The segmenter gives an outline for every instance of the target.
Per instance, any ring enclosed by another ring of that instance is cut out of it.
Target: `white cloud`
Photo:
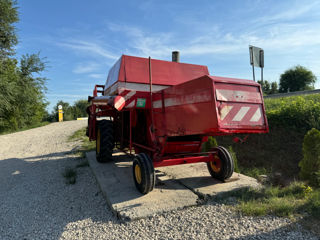
[[[97,43],[90,41],[89,41],[73,39],[71,40],[66,40],[68,41],[58,43],[58,45],[69,48],[78,51],[76,52],[81,51],[81,52],[89,55],[93,55],[100,56],[104,58],[114,60],[118,59],[118,56],[111,52],[105,47],[104,47]]]
[[[106,74],[101,74],[93,73],[88,75],[90,76],[88,77],[99,79],[105,79],[106,78]]]
[[[73,73],[79,74],[84,73],[89,73],[94,71],[98,69],[100,65],[96,63],[92,62],[88,62],[90,63],[81,63],[76,66],[73,70]]]
[[[70,99],[75,98],[82,98],[85,96],[83,95],[67,94],[46,94],[47,96],[53,98],[51,97],[60,98],[58,97]]]
[[[312,2],[308,4],[304,3],[303,7],[300,1],[298,5],[296,5],[289,1],[290,5],[291,3],[291,8],[287,9],[279,8],[282,10],[275,14],[271,15],[266,14],[266,16],[264,16],[255,20],[256,23],[260,24],[273,23],[277,23],[280,21],[289,21],[305,15],[308,14],[314,10],[318,7],[319,7],[319,2]]]

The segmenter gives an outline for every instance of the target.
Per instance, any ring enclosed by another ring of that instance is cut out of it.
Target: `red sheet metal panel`
[[[218,112],[219,125],[221,129],[248,130],[256,130],[258,129],[263,130],[267,129],[265,115],[263,104],[263,98],[260,89],[260,85],[252,81],[252,83],[248,84],[247,81],[240,80],[235,83],[235,81],[230,81],[230,83],[225,83],[225,78],[222,82],[217,79],[215,81],[215,89]]]
[[[205,75],[209,74],[207,66],[198,65],[166,61],[151,59],[152,73],[152,80],[153,84],[158,85],[165,85],[170,86],[179,84],[199,77]],[[147,84],[149,83],[149,65],[148,63],[149,59],[145,58],[123,55],[110,70],[105,87],[105,90],[112,85],[117,82],[125,82]]]
[[[261,90],[260,85],[252,81],[237,79],[219,78],[208,76],[203,77],[165,89],[155,94],[153,98],[153,104],[155,115],[155,123],[158,136],[168,136],[201,135],[218,135],[238,132],[239,133],[267,132],[268,128],[265,115]]]

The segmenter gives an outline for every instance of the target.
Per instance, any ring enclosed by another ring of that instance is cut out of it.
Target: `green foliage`
[[[6,59],[1,61],[0,70],[0,132],[15,130],[40,123],[43,119],[46,112],[45,107],[46,109],[47,104],[45,100],[44,93],[46,89],[45,84],[46,79],[35,75],[44,70],[45,66],[38,54],[34,54],[30,55],[22,56],[21,63],[19,67],[16,59]]]
[[[13,24],[19,21],[17,8],[16,6],[17,2],[12,0],[1,0],[0,3],[0,59],[4,59],[6,57],[10,55],[13,55],[14,51],[13,49],[14,47],[18,42],[16,35],[15,27]]]
[[[52,122],[53,121],[57,121],[58,119],[58,106],[61,105],[62,105],[63,113],[63,117],[64,121],[68,121],[77,119],[79,117],[86,117],[87,115],[86,109],[89,105],[88,101],[86,100],[79,100],[75,102],[72,106],[68,103],[61,100],[60,99],[56,105],[51,115]]]
[[[309,181],[312,185],[320,187],[319,175],[320,169],[320,131],[316,129],[313,128],[305,135],[303,145],[303,158],[299,165],[301,169],[300,176],[304,179]]]
[[[278,93],[278,86],[277,82],[272,82],[270,83],[269,81],[265,80],[264,79],[263,84],[261,80],[259,80],[258,83],[262,86],[262,90],[265,95],[273,94]]]
[[[18,21],[18,14],[16,5],[16,1],[8,0],[1,0],[0,3],[0,133],[22,129],[40,124],[46,114],[46,109],[47,103],[44,96],[46,79],[40,76],[40,73],[45,70],[45,62],[39,56],[39,54],[23,55],[18,65],[19,61],[13,58],[8,58],[14,54],[13,48],[17,43],[17,38],[15,32],[15,28],[13,24]]]
[[[265,99],[267,117],[270,125],[274,126],[289,127],[297,129],[308,130],[312,128],[320,129],[320,94],[313,94],[315,95],[303,96],[297,96],[278,99]]]
[[[94,151],[96,147],[95,142],[96,141],[89,141],[88,137],[86,135],[86,128],[82,128],[74,133],[73,135],[69,137],[69,141],[74,141],[78,140],[82,142],[82,144],[80,148],[78,150],[78,154],[82,157],[84,158],[85,157],[85,153],[90,151]]]
[[[229,145],[228,150],[231,155],[234,162],[234,171],[240,173],[239,167],[238,166],[238,162],[236,154],[231,145],[230,147]]]
[[[320,190],[315,190],[301,182],[294,182],[290,185],[283,188],[269,186],[259,189],[242,189],[236,192],[230,193],[230,196],[235,197],[241,203],[236,208],[245,215],[253,215],[257,216],[261,215],[272,214],[279,216],[290,216],[305,212],[307,212],[320,220]]]
[[[289,91],[292,92],[306,90],[314,89],[314,84],[317,80],[315,75],[309,70],[306,68],[302,66],[299,65],[285,71],[280,77],[280,82],[279,91],[280,93],[284,93]]]
[[[213,147],[217,147],[218,145],[217,140],[213,137],[209,136],[211,137],[208,137],[208,141],[203,144],[202,147],[202,152],[206,152],[210,151]]]

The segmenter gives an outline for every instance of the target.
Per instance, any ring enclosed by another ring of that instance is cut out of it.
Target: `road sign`
[[[252,64],[253,75],[253,79],[255,82],[255,74],[254,67],[256,66],[261,68],[261,83],[263,83],[263,77],[264,59],[264,50],[261,48],[250,45],[249,44],[250,62],[251,66]]]
[[[257,67],[263,68],[264,66],[264,52],[262,48],[260,48],[253,46],[250,45],[249,47],[250,57],[250,64]]]

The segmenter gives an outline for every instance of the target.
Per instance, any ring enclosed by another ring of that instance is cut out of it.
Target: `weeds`
[[[82,128],[74,133],[74,134],[69,137],[69,141],[75,141],[77,140],[82,142],[81,146],[80,147],[77,151],[77,155],[78,153],[80,157],[85,158],[85,153],[90,151],[94,151],[95,149],[95,142],[93,141],[94,142],[89,141],[88,137],[86,135],[86,128]]]
[[[65,178],[67,184],[74,184],[76,183],[77,173],[75,169],[71,168],[70,169],[69,167],[65,169],[63,173],[63,177]]]
[[[301,182],[294,182],[286,187],[281,188],[277,186],[268,186],[261,189],[243,189],[229,194],[228,196],[236,198],[239,204],[235,206],[236,210],[245,215],[249,215],[258,216],[270,214],[283,217],[292,217],[300,214],[307,213],[314,217],[315,219],[320,220],[320,189],[315,190]]]

